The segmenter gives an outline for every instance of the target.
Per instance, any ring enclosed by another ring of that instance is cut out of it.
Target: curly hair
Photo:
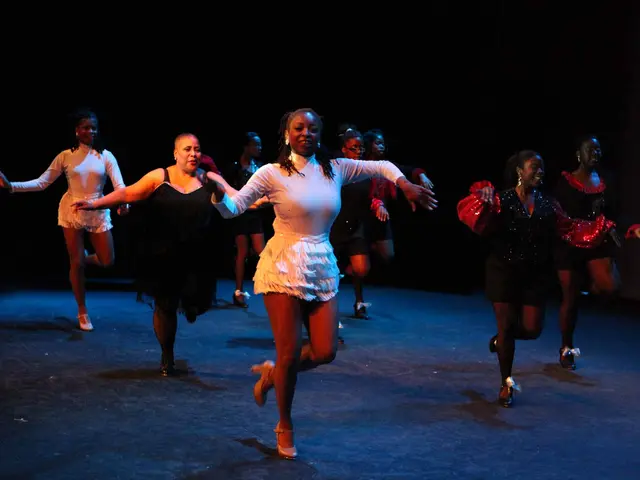
[[[305,176],[296,169],[291,159],[291,147],[284,141],[285,133],[289,129],[291,121],[299,114],[311,113],[316,119],[321,134],[323,123],[321,118],[312,108],[301,108],[287,113],[282,117],[280,125],[280,149],[277,161],[291,176],[294,172],[302,176]],[[329,179],[333,179],[335,175],[331,161],[331,157],[324,148],[321,147],[316,150],[316,159],[321,166],[325,177]]]

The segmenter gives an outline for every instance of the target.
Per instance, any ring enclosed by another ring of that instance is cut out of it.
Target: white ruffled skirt
[[[109,209],[90,211],[76,211],[70,206],[75,202],[81,200],[90,200],[99,198],[103,196],[102,193],[82,196],[73,195],[68,190],[62,197],[59,204],[58,215],[58,225],[64,228],[83,229],[89,232],[96,233],[104,232],[112,229],[111,217]]]
[[[254,294],[277,293],[283,293],[308,301],[328,301],[338,293],[339,279],[339,271],[336,258],[328,235],[305,236],[292,234],[276,233],[267,243],[260,257],[254,278]]]

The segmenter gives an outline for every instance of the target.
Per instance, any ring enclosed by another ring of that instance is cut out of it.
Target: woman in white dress
[[[125,187],[117,161],[111,152],[101,147],[98,136],[98,121],[96,115],[89,111],[80,111],[75,115],[75,127],[76,145],[58,154],[48,168],[39,178],[24,182],[10,182],[4,174],[0,171],[0,188],[8,189],[12,192],[26,192],[41,191],[48,188],[62,173],[67,177],[68,189],[61,199],[58,211],[58,225],[62,227],[70,261],[70,281],[78,308],[78,319],[80,328],[88,332],[94,329],[87,310],[85,298],[85,280],[84,269],[85,265],[94,265],[102,267],[112,266],[114,259],[114,248],[111,230],[112,226],[109,210],[89,211],[77,211],[70,206],[77,200],[87,200],[101,197],[108,176],[115,190]],[[86,230],[96,254],[88,255],[84,247],[84,234]],[[117,211],[121,214],[126,213],[128,207],[124,206]]]
[[[387,161],[371,162],[329,158],[319,147],[322,124],[320,117],[312,109],[300,109],[284,116],[282,125],[283,143],[278,162],[262,166],[240,191],[233,190],[218,174],[207,174],[218,185],[211,199],[224,218],[231,218],[239,215],[264,196],[275,208],[274,235],[268,242],[260,258],[254,279],[255,294],[263,293],[276,344],[276,362],[268,361],[251,369],[261,376],[253,389],[257,405],[264,405],[268,391],[275,386],[280,419],[276,427],[278,454],[286,458],[294,458],[298,455],[294,443],[291,410],[298,373],[331,362],[336,356],[338,315],[336,295],[339,283],[339,271],[329,238],[330,228],[340,209],[342,185],[381,175],[395,183],[413,204],[417,203],[428,209],[435,208],[436,202],[431,191],[408,181],[397,167]],[[302,346],[302,326],[304,322],[309,334],[309,345]]]

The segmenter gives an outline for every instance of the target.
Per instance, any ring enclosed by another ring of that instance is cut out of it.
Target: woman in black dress
[[[562,337],[559,362],[566,369],[576,369],[575,357],[580,354],[580,350],[574,347],[573,336],[577,320],[577,304],[582,274],[587,273],[591,281],[591,291],[596,294],[613,295],[619,288],[620,284],[618,272],[614,261],[615,251],[621,240],[613,227],[609,235],[602,237],[590,237],[586,235],[580,248],[561,241],[557,242],[555,250],[555,263],[562,290],[562,301],[560,309],[560,326]],[[579,142],[576,152],[578,167],[573,172],[563,171],[555,191],[555,197],[565,212],[572,218],[593,221],[607,222],[614,226],[613,220],[617,220],[615,194],[610,177],[605,180],[599,169],[602,154],[599,140],[594,136],[587,136]],[[638,225],[632,225],[627,232],[627,238],[636,237]],[[618,230],[623,231],[625,226],[618,225]]]
[[[507,189],[499,194],[489,182],[475,182],[470,189],[470,195],[458,203],[458,218],[475,232],[488,238],[491,244],[490,253],[486,263],[485,289],[488,299],[492,302],[497,322],[498,334],[491,338],[489,346],[491,352],[497,352],[500,368],[502,385],[499,394],[499,401],[502,406],[512,406],[514,390],[521,390],[511,375],[515,350],[515,340],[530,340],[538,338],[542,330],[547,292],[552,270],[553,246],[557,237],[573,245],[581,245],[585,232],[596,238],[603,238],[611,225],[597,222],[575,222],[567,217],[554,199],[539,190],[544,174],[544,164],[542,158],[534,151],[524,150],[508,159],[505,175]]]
[[[175,374],[174,351],[178,312],[183,312],[190,323],[210,308],[215,277],[211,273],[215,259],[212,255],[194,255],[194,252],[207,252],[211,236],[210,223],[213,207],[205,173],[199,167],[201,155],[199,140],[192,134],[181,134],[176,138],[174,154],[176,165],[151,171],[134,184],[96,200],[76,202],[73,206],[79,210],[94,210],[115,207],[122,204],[144,201],[144,220],[147,237],[145,244],[146,254],[141,266],[137,284],[140,290],[154,298],[154,330],[162,350],[161,373],[166,376]]]

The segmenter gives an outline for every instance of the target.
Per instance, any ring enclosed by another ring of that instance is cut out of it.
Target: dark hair
[[[522,169],[527,160],[540,155],[537,152],[532,150],[521,150],[513,155],[507,160],[504,175],[505,188],[507,189],[515,187],[518,182],[518,176],[516,168],[518,167]]]
[[[378,129],[371,129],[365,133],[363,137],[364,149],[364,153],[363,158],[370,158],[372,153],[372,148],[373,144],[378,136],[384,137],[382,130]]]
[[[248,146],[251,141],[256,137],[260,137],[258,133],[250,131],[251,132],[245,132],[242,146]]]
[[[323,123],[321,118],[312,108],[303,108],[287,113],[282,117],[280,125],[280,150],[277,161],[291,176],[295,172],[304,177],[302,173],[298,172],[290,158],[291,152],[291,147],[285,143],[284,138],[285,132],[287,131],[292,119],[299,114],[304,113],[310,113],[315,116],[318,122],[320,132],[322,132]],[[330,179],[334,179],[334,173],[331,161],[331,157],[325,148],[321,147],[316,150],[316,159],[321,166],[325,177]]]
[[[599,142],[599,140],[597,136],[592,134],[587,134],[589,135],[581,135],[576,138],[576,150],[580,150],[581,149],[583,144],[593,139],[594,139]]]
[[[88,109],[84,108],[80,108],[71,113],[70,118],[74,130],[83,120],[87,119],[91,119],[95,120],[96,126],[98,126],[98,118],[96,114],[92,111]],[[101,154],[104,150],[104,146],[101,141],[98,128],[98,133],[95,138],[92,147],[94,149]],[[76,151],[79,147],[79,143],[74,131],[74,145],[71,149],[72,152]]]
[[[342,141],[341,146],[344,147],[348,140],[352,139],[353,138],[361,138],[363,137],[361,133],[356,129],[352,128],[349,128],[343,133],[341,137]]]

